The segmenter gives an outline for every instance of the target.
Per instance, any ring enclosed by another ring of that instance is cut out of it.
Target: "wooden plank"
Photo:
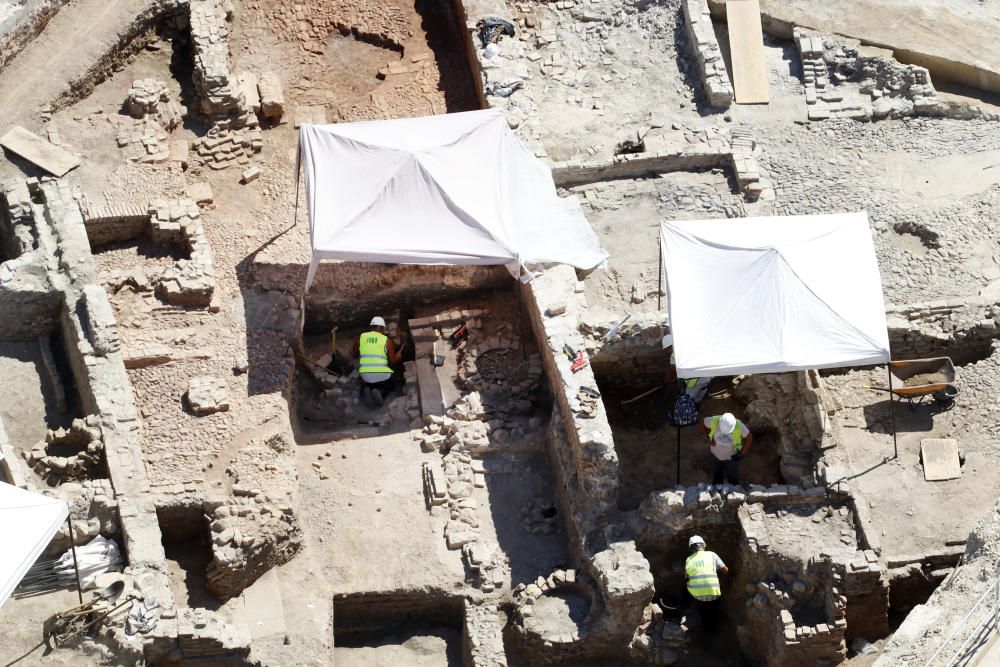
[[[733,79],[736,102],[740,104],[765,104],[769,102],[767,69],[765,65],[759,0],[727,0],[726,6]]]
[[[0,139],[0,145],[57,177],[63,175],[80,164],[81,160],[79,156],[55,145],[30,132],[21,126],[15,126]]]

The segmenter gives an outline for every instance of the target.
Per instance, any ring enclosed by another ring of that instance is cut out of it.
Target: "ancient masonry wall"
[[[594,634],[603,639],[590,638],[594,646],[610,649],[619,641],[622,649],[642,619],[644,609],[653,595],[653,582],[648,563],[638,550],[622,524],[614,522],[619,481],[617,456],[603,403],[599,401],[589,410],[581,410],[581,402],[588,398],[579,388],[598,388],[590,366],[573,373],[562,346],[567,345],[575,349],[585,349],[585,340],[579,328],[579,320],[587,304],[573,267],[557,265],[524,286],[526,308],[556,400],[553,421],[560,424],[552,429],[552,462],[557,482],[558,495],[567,520],[572,552],[582,568],[593,578],[606,612]]]
[[[991,628],[1000,562],[1000,500],[986,513],[969,536],[962,562],[934,591],[927,602],[914,608],[888,641],[874,667],[890,667],[903,664],[927,664],[935,653],[940,650],[940,663],[945,664],[957,657],[962,646],[988,642],[992,634]],[[972,611],[977,601],[985,596],[986,600],[977,610]]]
[[[50,258],[59,257],[58,264],[50,267],[49,276],[64,302],[61,314],[61,329],[76,384],[85,412],[97,416],[104,439],[108,472],[118,506],[123,545],[128,558],[128,569],[140,594],[155,596],[160,603],[161,619],[153,633],[145,638],[143,649],[148,659],[160,657],[174,647],[176,634],[176,612],[170,587],[155,509],[149,495],[149,484],[141,454],[140,425],[121,351],[114,314],[104,289],[98,285],[76,192],[69,182],[44,179],[27,183],[42,203],[36,221],[38,229],[51,229],[51,233],[40,233],[40,244]],[[121,634],[114,637],[122,649],[135,650],[136,641]]]
[[[711,106],[727,108],[733,103],[734,92],[715,33],[707,1],[703,0],[682,0],[683,15],[687,34],[696,61],[701,72],[704,91]]]

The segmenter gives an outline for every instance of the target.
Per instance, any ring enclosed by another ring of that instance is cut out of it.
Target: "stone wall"
[[[813,370],[777,374],[759,374],[747,376],[736,385],[733,395],[745,405],[743,416],[756,434],[767,429],[776,436],[782,479],[791,483],[815,482],[815,466],[824,444],[831,445],[826,410],[821,400],[820,385],[823,379]]]
[[[502,267],[456,266],[420,266],[351,262],[323,262],[318,268],[315,280],[306,298],[306,331],[328,330],[333,326],[351,323],[366,325],[373,315],[390,313],[422,303],[473,296],[478,290],[509,289],[513,280],[510,273]],[[299,296],[302,292],[307,268],[306,264],[255,264],[255,280],[264,289],[285,291]]]
[[[1000,307],[993,298],[986,296],[972,296],[965,298],[943,299],[937,301],[887,307],[887,323],[892,354],[894,359],[918,358],[938,356],[950,356],[956,364],[968,363],[988,354],[993,340],[1000,338]]]
[[[101,206],[93,206],[84,200],[81,205],[88,238],[92,248],[98,248],[107,244],[125,241],[141,236],[149,228],[150,216],[148,208],[135,205]]]
[[[598,181],[641,178],[652,174],[680,171],[693,171],[717,167],[723,168],[731,165],[731,154],[729,150],[719,151],[708,148],[697,148],[667,152],[628,154],[618,155],[607,161],[589,162],[575,161],[557,162],[552,165],[552,175],[557,187],[566,187]]]
[[[711,106],[727,108],[733,103],[734,92],[714,29],[706,0],[683,0],[681,4],[688,39],[701,74],[704,91]]]
[[[147,660],[156,661],[176,645],[176,612],[169,584],[164,553],[154,507],[149,497],[149,484],[141,452],[139,419],[118,341],[117,326],[107,295],[95,282],[96,270],[89,252],[89,244],[79,205],[79,191],[71,183],[71,179],[57,180],[44,178],[37,185],[38,212],[33,222],[39,234],[39,250],[50,259],[48,277],[59,300],[63,303],[58,323],[84,413],[96,416],[104,440],[106,464],[117,507],[123,545],[128,561],[127,569],[139,594],[155,596],[160,603],[161,617],[154,631],[142,639]],[[121,628],[106,637],[112,645],[123,647],[129,644]]]
[[[464,659],[466,667],[506,667],[507,663],[503,635],[503,630],[506,623],[506,614],[493,604],[485,603],[476,604],[467,599],[464,602],[463,644]]]

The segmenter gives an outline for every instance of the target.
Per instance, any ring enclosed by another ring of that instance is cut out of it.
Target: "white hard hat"
[[[718,425],[720,431],[724,434],[728,434],[732,433],[736,426],[736,417],[731,413],[726,413],[721,416]]]
[[[673,338],[671,334],[667,334],[663,336],[661,343],[662,349],[665,349],[673,345]]]
[[[696,545],[705,545],[705,541],[701,536],[697,535],[693,535],[689,540],[689,548]]]
[[[490,42],[484,50],[484,58],[489,60],[499,54],[500,48],[498,44]]]
[[[386,325],[385,321],[381,316],[376,316],[371,319],[370,326],[380,326],[385,327]]]

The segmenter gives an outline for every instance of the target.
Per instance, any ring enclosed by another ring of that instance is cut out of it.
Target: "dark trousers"
[[[712,456],[712,484],[717,485],[722,484],[724,475],[729,484],[735,485],[739,484],[739,461],[732,460],[722,461]]]
[[[369,387],[374,391],[378,391],[381,395],[383,399],[395,390],[396,378],[393,374],[391,377],[383,381],[374,383],[367,383],[362,378],[361,386],[361,390],[363,393],[365,387]]]
[[[704,631],[708,633],[714,632],[718,624],[719,611],[721,598],[711,601],[697,601],[697,607],[701,620],[701,626]]]

